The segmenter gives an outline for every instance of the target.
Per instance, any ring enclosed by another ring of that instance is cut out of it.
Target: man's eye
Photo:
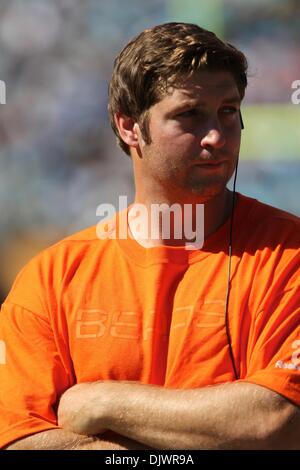
[[[200,111],[198,109],[194,108],[187,110],[178,114],[178,117],[191,117],[200,115]]]
[[[222,113],[227,114],[234,114],[239,111],[238,110],[236,107],[228,106],[230,107],[224,107],[221,111]]]

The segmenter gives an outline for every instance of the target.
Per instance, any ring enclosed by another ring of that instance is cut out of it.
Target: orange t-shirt
[[[179,247],[164,247],[144,248],[131,238],[98,240],[95,226],[65,239],[36,256],[19,274],[2,308],[0,323],[0,447],[27,435],[57,427],[56,408],[60,395],[75,383],[100,380],[130,380],[176,388],[193,388],[235,381],[227,340],[224,312],[227,285],[229,220],[208,238],[201,250],[189,251]],[[273,390],[300,406],[300,298],[299,289],[300,267],[300,218],[239,195],[234,220],[232,262],[228,317],[233,353],[240,380],[255,383]],[[118,224],[125,211],[116,218]]]

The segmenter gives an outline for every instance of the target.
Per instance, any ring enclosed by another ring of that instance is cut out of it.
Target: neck
[[[167,197],[163,197],[160,193],[158,197],[136,194],[135,200],[129,211],[128,219],[129,229],[133,237],[142,245],[146,247],[150,247],[163,245],[168,246],[182,246],[191,243],[198,243],[200,239],[205,239],[219,228],[231,216],[232,201],[233,193],[226,188],[222,193],[204,201],[200,198],[191,202],[179,203]]]

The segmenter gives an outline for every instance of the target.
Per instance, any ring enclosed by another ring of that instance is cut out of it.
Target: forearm
[[[21,439],[6,447],[7,450],[134,450],[147,449],[147,446],[144,445],[127,438],[111,432],[107,432],[99,436],[87,436],[81,435],[61,429],[53,429],[34,434]]]
[[[108,428],[115,429],[116,423],[121,434],[159,448],[170,449],[174,448],[191,449],[256,449],[277,447],[282,441],[274,440],[274,436],[285,426],[288,409],[284,411],[284,405],[279,396],[271,391],[252,384],[242,383],[234,383],[200,389],[186,390],[176,390],[160,389],[156,387],[143,387],[143,391],[135,387],[126,396],[122,395],[123,404],[120,408],[120,414],[112,415],[107,423]]]
[[[101,426],[116,431],[125,436],[155,448],[166,449],[256,449],[289,448],[299,444],[300,438],[296,442],[292,426],[288,426],[291,415],[292,406],[277,394],[262,387],[246,383],[236,383],[191,390],[174,390],[161,387],[129,383],[103,382],[104,388],[98,388],[102,395],[108,392],[112,406],[106,405],[106,413],[102,415]],[[94,401],[91,426],[97,426],[97,413],[101,414],[104,410],[97,410],[97,401]],[[299,420],[295,428],[299,430]]]

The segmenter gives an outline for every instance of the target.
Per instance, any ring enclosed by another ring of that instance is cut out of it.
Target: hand
[[[94,435],[103,433],[106,429],[100,425],[105,418],[105,414],[107,409],[107,400],[105,395],[105,391],[101,392],[102,385],[104,388],[104,382],[92,382],[90,383],[83,383],[75,385],[66,391],[61,397],[58,409],[58,425],[64,429],[78,434],[89,435]]]

